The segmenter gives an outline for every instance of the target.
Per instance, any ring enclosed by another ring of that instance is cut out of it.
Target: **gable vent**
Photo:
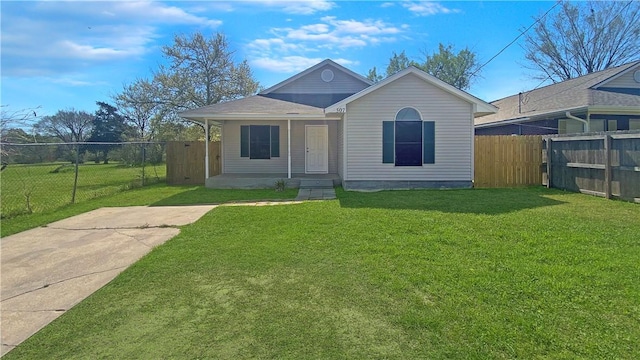
[[[330,82],[334,79],[334,75],[333,71],[329,69],[326,69],[321,72],[321,79],[325,82]]]

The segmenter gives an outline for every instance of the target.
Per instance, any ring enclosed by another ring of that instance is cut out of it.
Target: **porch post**
[[[206,186],[206,181],[209,177],[209,124],[208,119],[205,119],[205,171],[205,184]]]
[[[291,123],[290,119],[287,119],[287,151],[288,171],[288,179],[291,179]]]

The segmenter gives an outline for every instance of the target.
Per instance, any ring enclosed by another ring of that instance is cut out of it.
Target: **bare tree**
[[[536,26],[533,35],[526,34],[524,46],[527,67],[538,72],[535,78],[550,79],[555,82],[562,81],[636,60],[640,55],[640,3],[632,1],[625,2],[613,1],[594,1],[574,4],[565,1],[555,16],[543,18]]]
[[[128,123],[136,129],[136,138],[140,140],[147,141],[151,140],[151,120],[159,112],[160,103],[157,97],[157,87],[145,79],[139,79],[131,84],[125,85],[120,93],[114,96],[114,99],[120,112],[125,116]]]
[[[233,54],[225,37],[221,32],[206,38],[200,31],[189,36],[176,34],[173,45],[163,47],[162,51],[164,56],[169,62],[169,66],[161,66],[155,74],[153,83],[159,85],[161,102],[172,109],[177,111],[205,106],[254,94],[257,90],[259,85],[254,79],[250,68],[246,60],[236,64],[233,59]]]
[[[58,138],[64,142],[81,142],[86,140],[90,133],[94,116],[84,111],[78,111],[73,109],[59,110],[55,115],[49,116],[44,116],[35,126],[36,130],[42,133]]]
[[[0,141],[5,142],[7,133],[11,128],[22,128],[29,127],[40,118],[37,113],[41,108],[39,107],[16,110],[10,110],[8,105],[0,105]]]
[[[31,127],[33,123],[39,119],[37,112],[41,108],[39,107],[17,110],[10,110],[7,105],[0,105],[0,142],[3,143],[12,141],[17,142],[27,142],[28,138],[28,134],[24,130],[24,128]],[[10,155],[6,147],[7,146],[0,146],[0,154],[2,165],[2,169],[6,168],[5,159],[6,156]]]

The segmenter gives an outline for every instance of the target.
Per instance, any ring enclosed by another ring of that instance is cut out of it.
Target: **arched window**
[[[397,114],[395,120],[395,166],[422,166],[422,120],[418,111],[412,108],[402,108]]]
[[[405,107],[398,111],[394,121],[383,121],[383,163],[392,163],[398,166],[421,166],[424,164],[434,163],[435,158],[434,154],[435,146],[435,123],[431,121],[423,121],[421,115],[416,109],[409,107]]]

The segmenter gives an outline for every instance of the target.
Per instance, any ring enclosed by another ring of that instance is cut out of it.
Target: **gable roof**
[[[302,118],[314,118],[325,119],[324,109],[307,105],[274,99],[259,95],[254,95],[244,98],[210,105],[194,109],[189,110],[179,113],[180,116],[189,120],[200,122],[204,122],[205,119],[211,120],[256,119],[279,119],[284,116],[291,119]]]
[[[259,93],[261,95],[265,95],[275,91],[301,78],[326,65],[330,65],[336,69],[345,73],[350,76],[355,78],[369,85],[373,85],[373,82],[365,77],[352,71],[345,67],[329,59],[325,59],[325,60],[295,75],[269,88],[264,90]]]
[[[590,106],[619,107],[640,107],[640,96],[626,93],[608,91],[599,89],[608,82],[640,67],[640,60],[630,63],[600,71],[536,89],[497,100],[491,103],[499,109],[497,113],[480,118],[475,119],[475,125],[492,125],[505,122],[532,120],[532,118],[543,118],[554,113],[562,114],[567,111],[585,109]]]
[[[442,90],[473,104],[474,109],[473,111],[475,116],[482,116],[495,113],[498,109],[494,106],[488,103],[437,78],[413,66],[411,66],[357,93],[341,101],[326,108],[325,112],[330,113],[334,113],[338,112],[338,108],[344,108],[347,104],[356,100],[382,87],[407,75],[412,74]]]

